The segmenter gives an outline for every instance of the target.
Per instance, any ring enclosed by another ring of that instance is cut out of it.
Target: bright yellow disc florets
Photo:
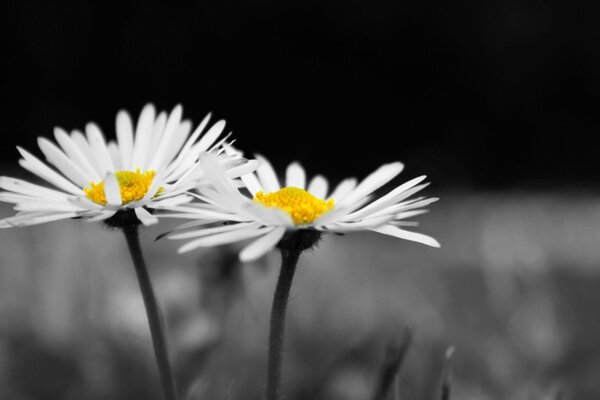
[[[255,194],[254,201],[262,204],[268,207],[277,207],[289,214],[297,225],[305,224],[309,224],[313,222],[323,214],[334,207],[334,203],[333,198],[327,201],[317,198],[308,192],[302,189],[293,187],[287,187],[278,191],[265,194],[261,191]]]
[[[119,185],[122,202],[124,205],[134,201],[140,200],[145,196],[151,185],[155,175],[155,171],[149,170],[142,173],[137,168],[135,172],[129,171],[119,171],[115,173],[116,178]],[[99,183],[90,182],[90,187],[83,189],[87,198],[100,205],[107,205],[104,189],[104,180]],[[160,187],[155,195],[160,194],[164,188]]]

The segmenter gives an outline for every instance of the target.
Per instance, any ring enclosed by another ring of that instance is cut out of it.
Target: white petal
[[[0,228],[5,228],[27,226],[65,219],[77,217],[77,213],[73,212],[61,213],[52,212],[50,213],[27,213],[7,218],[0,220]]]
[[[225,154],[234,157],[243,157],[244,153],[240,150],[233,146],[233,141],[231,141],[225,148]],[[228,135],[227,135],[225,139],[226,139],[230,136]]]
[[[377,210],[389,205],[401,202],[416,193],[428,186],[429,186],[429,183],[419,185],[422,181],[426,179],[426,176],[421,176],[404,183],[385,195],[371,203],[359,211],[360,213],[372,210]]]
[[[162,211],[175,211],[172,213],[164,213],[162,212],[158,215],[162,218],[184,219],[198,221],[207,221],[207,223],[213,223],[225,221],[238,222],[252,222],[245,218],[241,218],[233,213],[232,215],[226,214],[222,214],[222,216],[218,218],[213,217],[205,218],[203,214],[189,213],[176,207],[161,207],[155,209]]]
[[[158,222],[158,218],[147,211],[145,208],[141,207],[135,207],[134,211],[137,217],[142,223],[143,225],[147,226],[155,224]]]
[[[238,211],[244,200],[240,201],[240,199],[234,198],[230,198],[228,195],[218,192],[212,187],[208,185],[202,185],[197,188],[197,193],[189,192],[187,193],[212,206],[206,208],[230,211]],[[200,209],[200,206],[196,202],[194,206]]]
[[[62,202],[33,200],[25,201],[21,200],[13,209],[17,211],[34,212],[69,212],[84,211],[85,209],[80,208],[71,203],[66,201]]]
[[[286,232],[286,228],[278,228],[256,240],[246,247],[241,251],[239,257],[242,262],[247,262],[252,261],[257,259],[276,246]]]
[[[143,109],[139,117],[136,128],[135,135],[133,154],[131,169],[141,168],[145,167],[146,157],[152,141],[152,135],[154,127],[155,117],[155,107],[151,104],[147,104]]]
[[[378,199],[361,209],[347,216],[350,219],[360,218],[368,214],[372,214],[392,204],[397,203],[413,195],[429,185],[428,183],[420,185],[417,184],[421,182],[427,177],[421,176],[405,183],[384,196]]]
[[[186,186],[187,187],[192,187],[197,186],[198,181],[205,175],[203,168],[198,161],[193,161],[198,157],[194,154],[190,154],[190,156],[179,165],[176,171],[169,173],[169,175],[165,177],[165,180],[169,182],[176,180],[175,184],[178,188]]]
[[[100,181],[101,179],[92,163],[80,148],[66,132],[59,128],[55,128],[54,133],[55,138],[65,153],[82,171],[89,181]]]
[[[237,189],[228,178],[216,159],[216,157],[205,153],[200,155],[199,160],[199,164],[207,179],[214,185],[218,192],[229,197],[233,201],[241,205],[245,204],[245,200],[247,200]]]
[[[121,168],[125,170],[132,170],[133,147],[134,145],[133,132],[133,124],[130,116],[126,111],[122,110],[117,114],[116,121],[116,133],[118,142],[119,156]]]
[[[94,216],[92,217],[86,218],[86,222],[93,222],[102,221],[111,217],[118,211],[114,210],[111,210],[103,209]]]
[[[354,178],[348,178],[339,183],[332,194],[330,195],[328,199],[333,198],[336,204],[340,204],[343,199],[355,188],[357,184],[357,180]]]
[[[93,123],[88,123],[86,126],[86,133],[88,141],[94,157],[101,169],[101,173],[104,174],[107,172],[115,172],[115,169],[113,165],[112,160],[108,151],[104,137],[101,131],[97,125]]]
[[[301,165],[297,162],[294,162],[287,167],[286,172],[286,180],[285,187],[294,187],[302,189],[306,189],[306,176],[305,171]]]
[[[351,213],[360,208],[371,201],[371,196],[366,196],[364,199],[358,200],[351,204],[347,205],[337,205],[331,210],[327,212],[317,219],[313,224],[320,225],[326,225],[337,222],[347,220],[346,216]]]
[[[161,186],[163,183],[163,175],[164,171],[162,170],[158,170],[155,174],[155,175],[151,184],[143,198],[143,201],[148,201],[152,199],[156,194],[159,190]]]
[[[193,196],[183,195],[179,195],[167,198],[154,201],[148,204],[148,207],[155,208],[157,209],[161,207],[170,206],[176,206],[189,203],[193,200]]]
[[[104,182],[104,190],[106,199],[109,205],[121,205],[122,201],[119,184],[115,175],[111,173],[106,175]]]
[[[187,137],[191,128],[191,121],[186,120],[181,123],[168,146],[169,148],[163,157],[159,167],[165,169],[169,181],[177,179],[177,177],[181,176],[182,171],[185,172],[186,168],[183,164],[184,162],[190,165],[197,160],[197,156],[194,158],[190,157],[189,158],[180,157],[182,156],[180,148]],[[174,161],[175,156],[177,156],[176,160]]]
[[[363,198],[387,183],[401,172],[403,168],[403,164],[399,162],[389,164],[385,164],[372,173],[366,178],[342,201],[340,205],[348,205]]]
[[[254,228],[248,228],[200,238],[187,243],[179,248],[177,252],[181,253],[189,251],[199,247],[208,247],[226,244],[248,239],[269,233],[274,228],[264,228],[260,229]]]
[[[170,144],[176,131],[179,127],[182,115],[182,105],[177,105],[170,114],[157,146],[154,150],[154,154],[151,158],[150,162],[147,162],[147,169],[155,169],[161,166],[166,154],[170,148]]]
[[[222,133],[224,129],[226,124],[226,120],[219,120],[206,132],[199,141],[197,151],[205,151],[209,150]]]
[[[244,185],[252,195],[253,196],[255,196],[257,192],[259,192],[263,190],[261,185],[258,179],[254,173],[250,173],[250,174],[243,175],[242,174],[241,179],[244,184]]]
[[[192,147],[198,138],[202,134],[211,117],[211,113],[208,113],[192,134],[187,140],[180,152],[177,158],[174,162],[174,164],[178,164],[180,162],[186,157],[188,152]]]
[[[428,210],[424,209],[419,209],[421,210],[417,210],[402,212],[398,214],[394,215],[394,220],[400,220],[424,214],[428,212]]]
[[[145,160],[143,165],[143,169],[147,169],[147,167],[156,153],[159,145],[163,137],[168,118],[167,112],[162,112],[158,114],[158,115],[153,125],[150,138],[151,140],[144,156]]]
[[[387,225],[379,227],[368,228],[369,230],[403,239],[417,242],[434,247],[440,248],[439,242],[433,238],[429,236],[422,234],[403,230],[395,226]]]
[[[95,169],[96,175],[94,178],[95,181],[99,181],[104,174],[103,169],[97,161],[93,151],[87,139],[82,132],[77,130],[73,130],[70,135],[73,143],[77,146],[91,166]]]
[[[413,209],[425,207],[439,200],[439,198],[429,198],[413,202],[409,201],[393,205],[379,211],[378,211],[370,216],[377,216],[385,214],[395,214],[400,212],[404,212]]]
[[[280,185],[276,174],[273,168],[267,159],[260,155],[256,155],[256,159],[261,163],[257,170],[258,177],[260,181],[261,185],[263,189],[266,193],[273,192],[280,190]]]
[[[419,226],[419,222],[415,221],[408,221],[392,220],[394,221],[390,221],[390,224],[401,227],[417,227]]]
[[[246,162],[246,160],[241,158],[236,158],[224,156],[220,156],[210,152],[207,154],[210,154],[213,158],[220,166],[224,171],[242,165]]]
[[[200,219],[214,221],[230,221],[247,222],[249,218],[236,214],[225,213],[214,210],[206,210],[198,209],[182,206],[165,206],[160,208],[161,210],[174,211],[176,214],[160,215],[164,217],[188,219]],[[152,206],[151,202],[150,206]]]
[[[61,189],[65,191],[79,196],[82,192],[81,188],[79,188],[59,174],[54,171],[34,156],[25,150],[19,147],[16,147],[24,159],[19,160],[19,164],[24,168],[36,175],[51,183]]]
[[[207,151],[215,153],[218,155],[224,154],[233,158],[243,158],[243,153],[233,148],[233,143],[237,140],[235,139],[230,140],[232,141],[228,141],[231,136],[232,136],[233,132],[229,132],[217,142]]]
[[[116,171],[125,169],[121,166],[120,152],[117,143],[114,141],[110,141],[107,145],[107,149],[111,158],[111,160]]]
[[[381,217],[365,219],[364,220],[349,222],[337,222],[329,224],[323,227],[328,230],[340,232],[349,231],[364,230],[369,228],[376,227],[380,226],[390,221],[393,217],[385,215],[387,216],[381,216]]]
[[[0,201],[5,202],[12,203],[16,203],[35,200],[36,198],[21,194],[8,192],[0,192]]]
[[[180,177],[185,175],[189,169],[197,163],[199,156],[203,153],[210,153],[208,152],[203,152],[198,150],[200,143],[196,143],[188,152],[187,150],[186,156],[178,161],[174,162],[168,169],[168,181],[176,180],[180,179]],[[241,164],[241,159],[234,160],[232,157],[227,157],[217,156],[217,154],[211,153],[210,154],[216,157],[220,160],[233,160],[229,163],[233,163],[233,161],[238,161],[238,164]],[[223,165],[224,168],[228,167],[232,167],[235,165],[228,165],[230,166]]]
[[[68,199],[69,202],[79,208],[87,209],[90,210],[100,210],[105,208],[103,206],[92,201],[86,197],[82,196],[77,196],[79,197],[72,197]]]
[[[26,195],[44,199],[55,199],[60,200],[65,199],[69,196],[66,193],[57,191],[22,180],[16,178],[6,177],[0,177],[0,188],[10,191]]]
[[[326,197],[328,188],[328,183],[326,179],[320,175],[316,175],[311,181],[308,188],[308,192],[314,196],[320,199],[324,199]]]
[[[294,223],[289,214],[278,208],[274,207],[268,207],[250,201],[245,207],[243,211],[245,215],[249,215],[254,219],[268,226],[282,226],[290,228],[294,226]]]
[[[258,160],[249,160],[241,165],[228,169],[226,172],[227,177],[231,179],[239,178],[239,177],[250,174],[258,168],[259,164]]]
[[[191,122],[188,120],[183,120],[172,137],[171,141],[168,144],[169,147],[162,159],[160,166],[157,166],[157,168],[161,166],[168,166],[173,160],[180,150],[191,130],[192,126]]]
[[[194,220],[177,226],[174,230],[163,233],[158,236],[155,240],[158,240],[165,237],[169,237],[172,233],[181,230],[187,230],[187,229],[200,227],[206,225],[214,224],[214,221],[200,220]],[[160,217],[164,217],[164,214],[161,214]]]
[[[43,207],[60,208],[69,207],[70,212],[77,207],[72,206],[66,198],[60,200],[36,197],[31,196],[18,193],[10,192],[0,192],[0,201],[5,202],[19,204],[35,205],[37,207],[41,206]]]
[[[322,215],[316,220],[312,224],[319,226],[323,226],[338,222],[342,220],[346,215],[352,212],[356,208],[350,207],[341,207],[336,204],[332,210],[328,211]]]
[[[225,225],[221,225],[208,228],[204,228],[186,232],[178,233],[174,233],[167,235],[168,239],[177,240],[194,238],[214,235],[233,231],[237,231],[241,229],[254,228],[258,229],[260,226],[259,224],[252,222],[244,222],[246,223],[241,223]],[[177,227],[175,231],[179,231],[181,227]]]
[[[85,187],[89,183],[87,177],[83,174],[81,169],[56,146],[56,145],[45,138],[38,138],[38,144],[41,150],[49,162],[55,166],[61,173],[74,183],[80,187]]]

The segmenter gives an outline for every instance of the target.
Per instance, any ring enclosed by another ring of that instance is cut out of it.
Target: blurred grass
[[[600,196],[587,193],[540,193],[488,194],[449,191],[424,219],[419,230],[438,238],[443,247],[439,250],[370,233],[327,237],[315,253],[303,256],[294,285],[289,311],[284,390],[289,399],[369,399],[389,342],[398,339],[406,325],[414,329],[414,341],[402,368],[399,389],[402,399],[433,399],[437,396],[445,349],[455,345],[453,399],[546,399],[560,388],[572,399],[597,399],[600,395],[596,375],[600,367],[600,229]],[[0,231],[0,399],[157,399],[159,392],[142,302],[121,234],[95,224],[67,221],[41,226]],[[274,253],[254,264],[240,265],[235,257],[239,246],[203,250],[180,256],[175,253],[179,242],[152,240],[173,222],[142,231],[142,239],[158,298],[166,313],[171,349],[180,386],[190,399],[222,399],[230,386],[230,399],[259,399],[263,389],[268,313],[279,259]],[[0,215],[10,215],[10,209],[3,204]]]

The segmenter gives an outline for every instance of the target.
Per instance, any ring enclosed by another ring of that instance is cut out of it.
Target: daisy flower
[[[180,210],[182,218],[196,219],[167,234],[171,239],[191,240],[180,248],[179,252],[251,239],[255,239],[240,252],[242,262],[256,259],[275,247],[280,250],[282,261],[271,308],[266,393],[265,400],[279,400],[282,374],[285,315],[290,291],[297,264],[302,252],[313,247],[324,232],[342,233],[366,230],[418,242],[438,248],[440,244],[431,237],[404,229],[417,224],[409,219],[425,212],[425,207],[438,199],[412,196],[427,186],[424,176],[413,179],[395,188],[384,196],[376,197],[373,193],[396,177],[403,170],[403,164],[396,162],[382,166],[359,183],[355,178],[345,179],[330,193],[327,179],[317,174],[307,185],[306,173],[300,164],[292,163],[287,167],[284,186],[278,180],[276,172],[265,158],[257,156],[260,165],[256,171],[241,176],[244,188],[250,196],[244,195],[211,155],[200,155],[199,162],[212,185],[201,188],[196,196],[204,203],[193,203]]]
[[[47,162],[43,162],[25,149],[18,147],[21,158],[18,164],[54,187],[47,187],[16,178],[0,177],[0,201],[15,203],[14,209],[19,212],[14,216],[0,220],[0,228],[31,225],[71,218],[83,218],[89,220],[103,220],[120,224],[114,219],[108,220],[120,211],[131,211],[119,215],[129,215],[129,219],[149,225],[157,222],[157,217],[147,210],[168,206],[173,207],[191,200],[185,192],[198,184],[203,172],[195,166],[200,153],[205,152],[221,155],[218,161],[225,167],[230,169],[227,174],[246,173],[253,168],[253,163],[243,163],[241,157],[232,153],[225,158],[223,150],[229,145],[227,136],[220,138],[226,125],[222,119],[209,127],[209,113],[193,132],[191,122],[182,118],[182,108],[179,104],[169,113],[163,112],[157,113],[153,105],[148,104],[143,109],[135,126],[128,112],[120,111],[116,118],[116,141],[107,141],[97,124],[87,123],[85,133],[75,130],[69,133],[59,127],[54,129],[55,142],[42,137],[38,138],[38,145]]]
[[[439,243],[431,237],[404,229],[418,224],[408,219],[427,212],[425,207],[438,200],[437,198],[411,197],[428,185],[421,176],[402,184],[383,196],[375,197],[372,193],[396,177],[403,170],[403,164],[399,162],[383,165],[359,183],[354,177],[344,180],[330,192],[328,182],[323,176],[317,175],[308,182],[305,171],[297,161],[287,167],[283,186],[269,161],[260,155],[256,157],[261,164],[255,172],[241,176],[241,180],[250,197],[240,192],[232,179],[228,178],[213,156],[201,156],[200,161],[212,186],[203,189],[196,196],[205,203],[180,207],[180,217],[199,220],[184,225],[167,235],[170,239],[191,240],[179,248],[179,252],[186,252],[199,247],[208,247],[256,238],[239,253],[241,261],[252,261],[275,247],[283,248],[291,246],[304,250],[311,247],[323,232],[340,234],[366,230],[438,247]],[[229,221],[227,225],[211,226],[207,223]]]
[[[211,155],[231,179],[256,169],[257,161],[246,162],[237,151],[230,148],[229,135],[221,138],[225,125],[224,121],[218,121],[208,129],[210,113],[192,133],[192,122],[182,119],[182,106],[176,106],[171,113],[158,113],[150,103],[142,111],[135,126],[127,112],[121,110],[116,117],[116,141],[107,142],[99,127],[93,123],[86,124],[85,134],[75,130],[70,134],[57,127],[54,132],[56,143],[44,138],[38,138],[38,143],[48,165],[23,148],[17,147],[22,157],[19,162],[22,167],[55,187],[51,188],[14,178],[0,177],[0,201],[14,203],[17,215],[0,220],[0,228],[32,225],[71,218],[81,218],[91,221],[103,220],[107,225],[122,228],[132,259],[146,309],[164,400],[176,400],[177,394],[169,360],[161,315],[142,253],[139,238],[139,224],[149,225],[157,222],[158,218],[149,211],[166,207],[171,211],[193,199],[185,192],[199,185],[205,174],[198,163],[199,155],[205,153]]]

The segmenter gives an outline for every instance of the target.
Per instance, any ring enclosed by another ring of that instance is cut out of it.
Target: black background
[[[335,180],[347,175],[363,176],[383,162],[399,159],[407,163],[407,177],[427,173],[436,185],[459,185],[497,189],[547,186],[592,187],[600,176],[595,139],[599,131],[600,50],[598,8],[569,2],[502,0],[461,2],[439,1],[264,1],[248,2],[214,1],[114,3],[77,1],[71,3],[14,1],[1,3],[1,148],[4,165],[13,165],[17,159],[16,144],[35,150],[35,136],[51,136],[53,127],[82,128],[90,119],[99,123],[109,138],[114,135],[114,114],[123,107],[136,115],[148,100],[164,110],[182,102],[185,116],[198,123],[207,111],[226,119],[238,140],[237,146],[249,153],[261,152],[281,168],[294,159],[300,160],[311,173],[323,172]]]

